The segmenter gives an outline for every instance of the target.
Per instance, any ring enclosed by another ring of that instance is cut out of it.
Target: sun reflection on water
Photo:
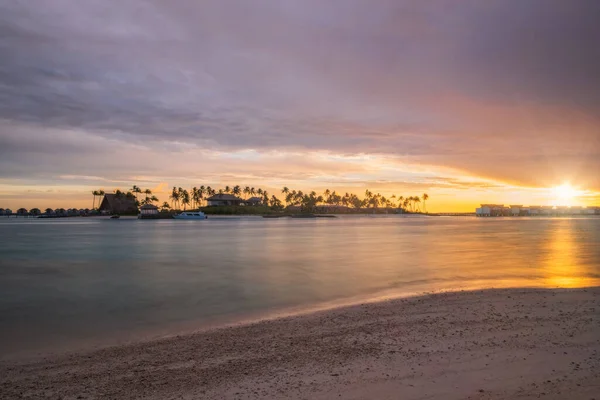
[[[544,285],[550,287],[572,288],[589,286],[593,283],[591,279],[586,278],[581,265],[579,265],[577,250],[576,234],[573,230],[573,226],[569,220],[561,221],[561,226],[552,231],[552,235],[548,245],[548,255],[545,260],[544,277]]]

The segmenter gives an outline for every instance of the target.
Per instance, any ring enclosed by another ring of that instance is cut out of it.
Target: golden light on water
[[[581,266],[578,262],[577,251],[577,244],[573,235],[574,233],[570,221],[561,221],[561,226],[555,230],[548,244],[548,252],[545,264],[545,275],[544,284],[548,287],[572,288],[583,287],[593,284],[592,280],[586,278]]]

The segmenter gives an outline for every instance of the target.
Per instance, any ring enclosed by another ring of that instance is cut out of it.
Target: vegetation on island
[[[267,214],[275,212],[291,211],[306,212],[327,212],[332,213],[389,210],[399,210],[410,213],[417,213],[426,212],[426,202],[430,197],[425,193],[421,196],[400,196],[392,195],[388,197],[366,190],[363,197],[347,192],[343,194],[327,189],[321,195],[314,191],[306,193],[300,190],[290,190],[287,186],[281,189],[281,198],[261,188],[234,186],[226,186],[218,189],[207,186],[194,187],[189,190],[179,187],[173,187],[169,195],[169,202],[165,201],[158,206],[159,200],[150,189],[142,189],[135,185],[125,193],[118,189],[113,192],[119,196],[124,196],[136,200],[137,205],[151,204],[156,205],[162,212],[166,212],[193,209],[200,209],[205,212],[213,214]],[[229,194],[237,197],[245,202],[251,198],[257,198],[256,205],[250,206],[207,206],[207,199],[218,194]],[[99,193],[104,191],[99,190],[92,193]]]
[[[158,197],[149,189],[143,189],[135,184],[129,190],[114,189],[113,194],[119,198],[131,200],[137,208],[146,205],[155,205],[162,213],[172,213],[188,210],[201,210],[208,214],[235,215],[257,215],[307,213],[376,213],[380,212],[427,213],[426,204],[429,197],[425,192],[422,196],[401,196],[392,195],[388,197],[366,190],[363,196],[352,193],[339,193],[334,190],[327,189],[320,194],[315,191],[305,192],[301,190],[292,190],[284,186],[279,194],[271,194],[265,189],[239,185],[214,188],[202,185],[189,190],[181,187],[173,187],[168,196],[168,200],[161,203]],[[97,215],[106,191],[102,189],[90,191],[93,197],[92,209],[45,209],[43,213],[37,208],[29,210],[22,208],[16,211],[16,215],[69,216]],[[207,199],[218,194],[226,194],[235,196],[240,199],[240,205],[208,206]],[[5,215],[4,210],[0,208],[0,215]]]

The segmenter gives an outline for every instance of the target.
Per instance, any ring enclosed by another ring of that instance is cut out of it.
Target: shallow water
[[[308,308],[331,302],[450,289],[517,286],[574,287],[597,285],[600,280],[600,218],[547,219],[509,218],[487,219],[448,217],[355,216],[332,219],[310,219],[214,218],[204,221],[196,221],[77,218],[48,220],[0,218],[0,356],[75,347],[83,343],[113,343],[155,333],[165,333],[248,317],[265,315],[294,308]]]

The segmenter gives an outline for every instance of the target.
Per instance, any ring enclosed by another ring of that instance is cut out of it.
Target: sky
[[[171,186],[232,185],[263,187],[275,195],[284,185],[293,189],[363,193],[367,189],[387,195],[430,195],[429,211],[471,211],[480,203],[546,205],[558,201],[554,187],[568,183],[573,189],[569,205],[600,205],[600,2],[595,0],[441,0],[419,1],[391,0],[181,0],[169,2],[160,0],[34,0],[0,2],[0,207],[92,207],[92,189],[126,189],[136,185],[154,190],[163,202]]]

